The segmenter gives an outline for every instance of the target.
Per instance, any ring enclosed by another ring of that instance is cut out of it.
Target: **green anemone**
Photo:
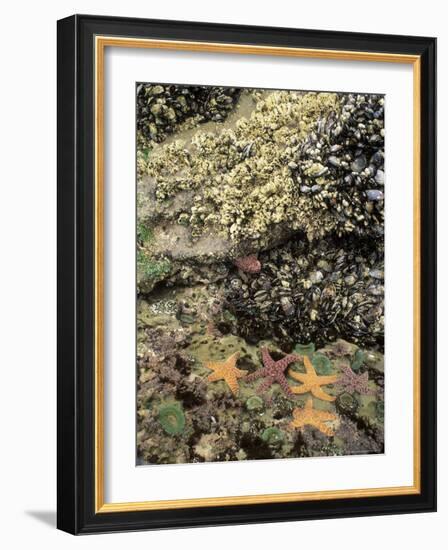
[[[315,352],[315,347],[314,343],[311,342],[307,344],[296,344],[295,349],[294,347],[294,352],[299,355],[311,355]]]
[[[156,260],[152,258],[143,250],[138,250],[137,255],[137,268],[142,277],[156,282],[163,279],[168,276],[171,270],[171,262],[167,259]]]
[[[159,421],[164,431],[170,435],[175,435],[180,433],[184,430],[185,424],[185,416],[181,406],[175,403],[174,404],[162,405],[159,410]]]
[[[264,442],[273,447],[280,446],[284,439],[284,435],[282,431],[274,427],[270,427],[265,429],[262,433],[261,437]]]
[[[378,419],[383,420],[384,418],[384,401],[381,400],[376,402],[376,414]]]
[[[336,402],[336,408],[343,414],[351,415],[357,412],[359,407],[359,403],[355,396],[347,392],[344,392],[337,397]]]
[[[311,361],[318,375],[327,375],[333,372],[331,361],[324,355],[320,353],[314,353],[311,358]]]
[[[147,409],[150,409],[152,406],[152,398],[150,397],[148,397],[144,399],[143,403],[143,407]]]
[[[264,403],[262,398],[258,396],[254,395],[250,397],[249,397],[246,402],[246,406],[249,411],[255,411],[262,410],[264,407]]]
[[[360,369],[363,365],[365,361],[365,356],[366,354],[360,349],[358,349],[354,355],[353,362],[352,360],[351,366],[352,370],[356,371]]]
[[[151,227],[142,223],[138,223],[137,228],[137,241],[142,244],[151,242],[153,240],[154,234],[153,236],[153,231]]]
[[[194,316],[186,314],[181,314],[179,317],[180,322],[184,324],[193,324],[195,323],[195,319]]]

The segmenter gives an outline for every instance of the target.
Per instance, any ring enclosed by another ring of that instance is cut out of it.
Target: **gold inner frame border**
[[[95,344],[94,371],[95,387],[95,458],[94,462],[95,496],[95,513],[142,511],[271,503],[300,502],[308,501],[421,494],[421,460],[420,453],[421,443],[420,404],[421,395],[420,380],[420,315],[421,311],[420,296],[420,250],[421,230],[420,207],[420,176],[421,154],[420,134],[421,116],[421,56],[383,53],[267,46],[133,38],[110,36],[96,36],[94,44],[95,74],[95,258]],[[413,64],[413,285],[413,337],[413,485],[375,488],[233,496],[133,502],[106,503],[104,499],[104,280],[104,59],[106,47],[137,48],[276,56],[283,56],[322,59]]]

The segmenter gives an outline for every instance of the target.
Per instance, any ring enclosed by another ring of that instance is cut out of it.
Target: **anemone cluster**
[[[250,376],[245,372],[238,382],[237,389],[231,387],[225,370],[218,376],[203,375],[211,369],[210,361],[187,360],[191,353],[197,355],[197,347],[192,345],[191,336],[198,330],[194,328],[182,329],[182,324],[172,319],[173,327],[163,332],[159,329],[141,328],[139,351],[138,425],[137,442],[139,463],[153,463],[157,464],[286,457],[381,452],[383,444],[383,429],[384,407],[378,376],[382,376],[380,356],[371,356],[363,351],[362,374],[354,374],[351,368],[359,358],[360,349],[341,340],[316,352],[313,345],[297,345],[306,355],[286,355],[280,351],[261,349],[261,362],[258,349]],[[277,381],[267,380],[266,366],[270,364],[277,366],[286,376],[285,381],[292,393]],[[223,367],[230,360],[219,336],[215,335],[211,338],[217,344]],[[204,350],[204,357],[213,359],[213,365],[218,365],[215,353],[212,347]],[[355,438],[347,436],[354,424],[362,425]],[[351,381],[365,379],[361,386]],[[242,343],[240,348],[243,355],[246,344]],[[263,380],[255,377],[255,373],[261,373]],[[345,372],[348,368],[352,373],[353,379]],[[204,344],[204,339],[199,329],[199,337]],[[233,362],[229,369],[234,370]]]

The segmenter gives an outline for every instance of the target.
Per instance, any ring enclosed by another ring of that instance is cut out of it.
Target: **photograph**
[[[136,134],[136,465],[150,465],[384,454],[385,369],[393,368],[384,362],[385,290],[384,282],[385,184],[386,94],[247,88],[151,82],[136,82]]]

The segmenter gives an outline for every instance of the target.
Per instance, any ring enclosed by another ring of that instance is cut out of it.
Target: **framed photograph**
[[[74,534],[435,511],[436,505],[436,384],[435,110],[436,40],[431,38],[74,15],[58,22],[58,528]]]

